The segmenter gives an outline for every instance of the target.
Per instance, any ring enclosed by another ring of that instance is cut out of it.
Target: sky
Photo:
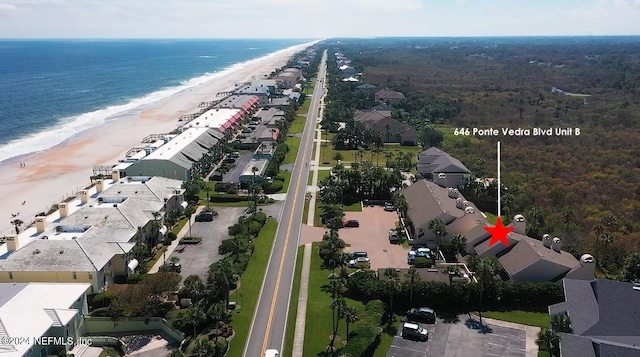
[[[0,38],[300,38],[317,39],[337,37],[422,36],[555,36],[586,35],[640,35],[640,0],[0,0]]]

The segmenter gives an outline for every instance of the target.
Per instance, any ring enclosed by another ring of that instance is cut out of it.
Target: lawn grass
[[[297,154],[298,153],[301,141],[301,138],[291,136],[286,138],[286,144],[288,145],[289,151],[286,156],[285,159],[282,164],[290,164],[295,162]]]
[[[243,353],[260,291],[263,283],[264,273],[266,270],[277,228],[277,221],[273,219],[268,219],[257,237],[253,242],[254,246],[254,252],[245,271],[240,278],[240,286],[237,291],[239,308],[231,314],[231,324],[235,331],[235,335],[233,339],[230,343],[230,348],[226,356],[231,357],[241,357]],[[231,299],[235,299],[234,292]]]
[[[330,175],[330,171],[332,170],[318,170],[318,184],[324,179]],[[310,173],[308,183],[308,185],[312,185],[313,184],[312,179],[313,181],[313,176],[311,171]]]
[[[384,150],[377,155],[370,150],[363,150],[362,161],[369,161],[380,166],[386,166],[387,161],[385,155],[386,152],[391,152],[393,155],[392,159],[398,156],[399,153],[410,153],[412,156],[412,163],[417,164],[417,154],[421,151],[421,147],[415,146],[385,145],[387,146],[381,148]],[[328,165],[327,162],[331,165],[335,164],[334,156],[339,152],[342,156],[342,163],[360,162],[360,157],[356,157],[358,150],[334,150],[332,143],[324,143],[321,147],[320,165]]]
[[[324,226],[321,222],[320,214],[321,212],[321,207],[320,209],[321,204],[320,200],[316,197],[315,205],[314,218],[314,227],[324,227]]]
[[[489,212],[483,212],[486,216],[489,223],[495,225],[496,221],[497,221],[497,217],[496,215]],[[506,218],[501,216],[501,221],[502,219],[503,224],[506,224],[505,220]]]
[[[305,200],[303,215],[302,220],[302,224],[305,225],[308,219],[310,200]]]
[[[285,179],[283,183],[283,188],[276,193],[286,193],[290,182],[292,173],[289,171],[284,170],[280,170],[278,174],[278,175],[283,177]]]
[[[362,210],[362,203],[360,202],[355,202],[354,204],[348,205],[343,206],[343,211],[346,212],[361,212]]]
[[[286,328],[285,341],[282,355],[290,357],[292,353],[296,321],[298,309],[298,303],[301,279],[301,274],[304,251],[304,245],[298,248],[294,277],[292,285],[291,296]]]
[[[310,98],[306,98],[303,103],[296,111],[296,116],[300,114],[304,114],[306,115],[308,113],[310,106],[311,99]]]
[[[298,133],[302,133],[304,130],[306,119],[306,117],[302,116],[296,116],[295,120],[292,122],[290,127],[288,131],[288,133],[293,134]]]
[[[387,354],[393,342],[394,337],[395,337],[401,322],[398,318],[390,327],[384,326],[384,330],[381,335],[380,343],[374,352],[373,357],[385,357]]]
[[[173,233],[177,235],[187,222],[188,221],[187,218],[182,218],[172,230]]]
[[[539,312],[519,311],[493,311],[483,312],[482,316],[485,317],[494,319],[522,324],[531,326],[535,326],[543,328],[548,328],[550,325],[550,319],[548,314]]]
[[[476,144],[480,144],[481,140],[479,138],[472,135],[455,135],[455,129],[461,127],[457,127],[448,125],[439,124],[434,126],[435,129],[443,133],[443,150],[446,151],[456,147],[468,147]]]
[[[325,351],[330,342],[330,337],[332,333],[332,324],[330,304],[332,300],[330,294],[322,291],[322,287],[328,283],[328,277],[332,270],[322,269],[322,261],[318,254],[316,242],[314,246],[311,256],[311,265],[309,279],[309,286],[308,297],[304,346],[303,356],[316,356]],[[338,334],[342,339],[336,341],[336,347],[344,346],[342,342],[346,333],[346,326],[342,319],[339,325]],[[361,314],[364,309],[364,305],[360,302],[345,297],[345,301],[348,306],[355,306]]]

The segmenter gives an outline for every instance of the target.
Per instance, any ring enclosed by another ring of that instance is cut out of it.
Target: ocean
[[[248,61],[307,41],[299,39],[291,40],[233,40],[0,40],[0,162],[23,155],[48,149],[87,129],[98,126],[122,113],[157,101],[185,89],[210,80],[224,71],[234,69]]]

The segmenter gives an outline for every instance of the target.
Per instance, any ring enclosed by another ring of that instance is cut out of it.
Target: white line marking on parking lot
[[[409,348],[399,346],[395,345],[392,344],[391,347],[393,347],[403,350],[407,350],[420,353],[425,353],[425,351],[417,350]]]
[[[504,338],[515,341],[519,341],[526,342],[526,340],[525,339],[521,339],[515,338],[511,336],[502,335],[494,334],[493,333],[488,336],[490,337],[497,337]]]
[[[518,348],[514,347],[510,347],[506,345],[499,344],[490,342],[488,342],[488,345],[503,347],[509,350],[514,350],[523,351],[524,353],[525,349]]]

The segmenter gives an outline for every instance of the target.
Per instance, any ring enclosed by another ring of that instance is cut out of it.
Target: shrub
[[[158,243],[155,248],[156,250],[160,250],[162,249],[164,245],[162,243]]]
[[[227,192],[231,186],[231,184],[229,183],[225,183],[219,182],[214,185],[214,191],[217,192]]]
[[[179,244],[200,244],[202,239],[201,237],[183,237],[182,239],[181,237]]]
[[[249,223],[249,233],[253,235],[257,235],[260,231],[262,227],[263,226],[259,223],[261,222],[253,221]]]
[[[126,283],[129,284],[137,284],[142,281],[145,277],[145,275],[143,274],[130,274],[126,279]]]
[[[243,229],[241,224],[236,223],[228,228],[228,233],[231,237],[232,236],[242,233]]]
[[[253,216],[253,220],[257,222],[262,226],[266,223],[267,217],[267,215],[263,212],[258,212]]]
[[[99,308],[92,311],[90,315],[93,317],[110,317],[110,307],[102,307],[104,308]]]
[[[274,181],[279,181],[284,182],[285,180],[285,178],[283,176],[279,175],[278,175],[274,177]]]
[[[425,257],[416,257],[414,261],[415,267],[418,268],[431,268],[433,265],[433,260],[430,259]]]
[[[250,201],[252,197],[248,196],[242,196],[230,194],[220,194],[216,195],[212,195],[209,200],[212,202],[237,202]]]
[[[92,306],[100,306],[102,307],[110,305],[115,296],[114,292],[110,290],[106,290],[97,294],[93,297],[92,304]]]
[[[234,242],[235,238],[228,238],[230,239],[225,239],[221,241],[221,243],[218,248],[218,253],[222,255],[232,252],[235,246]]]
[[[277,192],[281,190],[284,186],[283,182],[279,181],[275,181],[269,185],[265,190],[265,193],[270,194],[276,193]]]
[[[354,325],[353,334],[349,339],[347,344],[341,351],[342,354],[347,354],[353,356],[370,356],[375,348],[380,342],[380,335],[381,331],[380,326],[385,311],[383,303],[379,300],[370,301],[365,307],[365,309],[361,314],[360,318]]]

